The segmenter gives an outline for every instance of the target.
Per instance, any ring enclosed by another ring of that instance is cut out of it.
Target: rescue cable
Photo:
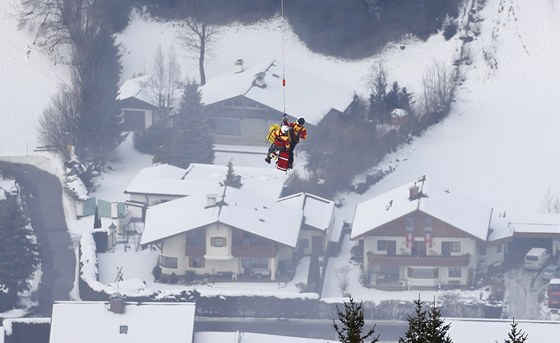
[[[285,72],[285,64],[284,33],[285,26],[284,11],[284,2],[285,1],[281,0],[281,24],[282,56],[282,76],[283,98],[283,111],[284,115],[286,112],[286,93],[285,89],[286,85]]]

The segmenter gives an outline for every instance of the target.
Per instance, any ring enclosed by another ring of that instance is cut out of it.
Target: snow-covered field
[[[555,194],[560,194],[560,116],[556,113],[560,91],[560,50],[556,41],[560,33],[560,6],[549,0],[519,1],[512,0],[488,0],[479,25],[480,34],[470,45],[473,63],[464,69],[465,79],[450,117],[386,158],[382,166],[392,165],[396,170],[363,195],[343,194],[344,206],[338,213],[344,220],[351,221],[356,204],[424,174],[428,175],[442,185],[450,185],[500,210],[506,209],[508,213],[540,211],[543,196],[548,188]],[[357,61],[335,59],[310,52],[279,18],[249,26],[232,25],[222,30],[207,61],[206,70],[209,78],[233,67],[234,61],[242,57],[248,65],[273,57],[280,58],[281,40],[285,40],[285,63],[318,75],[324,79],[355,90],[359,95],[367,95],[369,68],[379,61],[383,61],[391,82],[395,80],[413,92],[419,92],[424,71],[436,60],[451,65],[458,52],[460,37],[445,41],[440,33],[423,42],[411,39],[387,47],[381,55]],[[40,165],[59,175],[61,168],[57,158],[32,150],[40,144],[37,136],[38,118],[61,82],[68,78],[68,70],[61,64],[56,65],[33,45],[33,36],[17,30],[14,15],[15,0],[0,2],[0,97],[3,107],[0,117],[0,154],[3,159],[14,159]],[[176,27],[170,24],[157,23],[137,13],[130,25],[117,39],[124,47],[122,81],[135,74],[149,72],[155,51],[160,43],[165,50],[173,44],[179,56],[185,78],[197,78],[196,62],[188,58],[176,39]],[[118,158],[94,195],[107,200],[125,200],[123,189],[139,169],[150,165],[151,157],[133,151],[129,140],[117,150]],[[357,281],[357,268],[350,263],[348,252],[353,242],[346,242],[340,257],[331,260],[332,276],[325,286],[324,297],[330,301],[340,300],[341,295],[334,274],[338,268],[349,265],[351,281],[348,291],[357,299],[378,301],[385,298],[416,299],[418,292],[388,293],[362,288]],[[237,155],[218,152],[215,163],[226,163],[231,158],[240,165],[262,165],[261,155]],[[116,259],[101,257],[102,278],[109,283],[124,257],[116,255]],[[76,241],[86,225],[80,222],[69,212],[67,216],[70,229]],[[139,273],[138,278],[147,279],[146,271],[130,267],[125,269],[125,276]],[[433,299],[433,292],[422,293],[422,299]],[[65,198],[66,209],[70,211],[73,203]]]

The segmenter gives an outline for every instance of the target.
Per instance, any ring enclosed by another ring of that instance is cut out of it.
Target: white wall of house
[[[324,232],[319,230],[305,229],[300,231],[298,239],[298,243],[302,253],[306,255],[310,255],[312,251],[312,237],[319,237],[322,241],[323,253],[327,252],[326,251],[327,243],[328,243],[326,238]]]
[[[162,269],[162,273],[165,274],[170,275],[174,273],[179,276],[182,276],[188,268],[188,260],[186,255],[185,257],[185,248],[186,238],[184,234],[165,239],[161,245],[162,249],[160,255],[159,263]],[[173,261],[176,261],[176,267],[171,267]]]
[[[214,223],[206,228],[206,255],[204,256],[208,264],[211,261],[227,261],[233,259],[231,252],[231,247],[232,237],[231,230],[228,226],[218,223]]]

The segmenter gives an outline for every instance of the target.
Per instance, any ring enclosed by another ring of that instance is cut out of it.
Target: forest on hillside
[[[453,21],[457,16],[462,0],[304,0],[239,0],[235,1],[219,0],[137,0],[137,6],[145,6],[152,15],[165,19],[176,19],[192,16],[209,24],[225,24],[235,21],[249,23],[269,18],[280,13],[283,5],[283,14],[301,40],[313,51],[329,55],[347,58],[360,58],[369,56],[388,42],[397,40],[408,34],[412,34],[424,40],[438,30],[444,29],[447,37],[453,36],[457,28]]]

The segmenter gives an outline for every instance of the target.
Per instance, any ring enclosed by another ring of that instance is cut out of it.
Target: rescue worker
[[[303,117],[299,117],[295,122],[287,124],[290,128],[291,141],[291,145],[289,151],[290,154],[289,159],[289,168],[292,168],[293,158],[293,152],[300,139],[306,139],[307,135],[307,131],[305,127],[304,128],[305,120]]]
[[[290,127],[286,125],[282,125],[280,128],[273,131],[272,134],[274,138],[274,141],[269,148],[266,156],[265,161],[270,164],[272,156],[277,152],[284,151],[289,151],[291,144]]]

